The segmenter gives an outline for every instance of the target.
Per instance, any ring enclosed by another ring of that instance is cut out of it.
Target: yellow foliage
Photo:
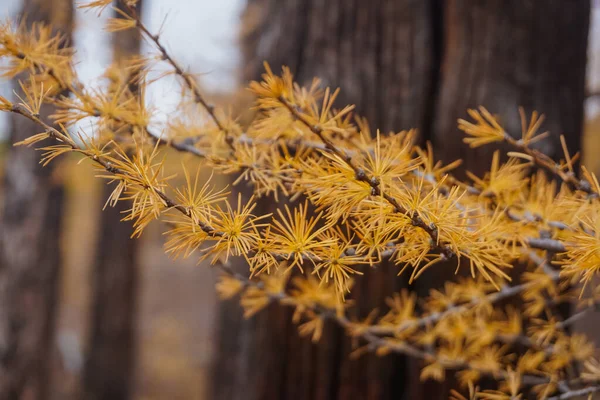
[[[293,308],[300,333],[318,342],[329,319],[345,329],[359,346],[354,355],[370,349],[379,355],[396,352],[425,360],[421,378],[443,380],[447,370],[459,370],[458,379],[469,386],[470,398],[517,399],[535,393],[541,398],[575,390],[600,390],[597,351],[585,336],[569,334],[567,327],[600,303],[599,289],[573,289],[573,283],[587,283],[600,272],[600,186],[594,174],[584,169],[578,177],[566,148],[564,160],[552,160],[529,146],[546,136],[538,133],[543,117],[534,112],[529,121],[521,109],[522,131],[519,141],[506,132],[500,121],[484,108],[468,111],[472,121],[457,121],[471,147],[504,141],[515,150],[503,164],[497,151],[487,174],[462,181],[450,174],[460,161],[444,165],[434,159],[431,149],[414,146],[414,131],[371,135],[365,120],[352,117],[353,106],[334,108],[339,89],[322,88],[317,79],[307,89],[295,83],[289,68],[278,77],[267,65],[262,81],[249,84],[259,115],[245,131],[230,114],[207,103],[192,75],[186,72],[138,18],[134,1],[128,1],[120,19],[110,21],[108,30],[137,29],[154,45],[155,51],[124,64],[136,74],[119,75],[119,66],[111,66],[104,75],[112,81],[108,88],[94,89],[79,81],[72,67],[73,53],[47,26],[35,25],[30,31],[4,23],[0,28],[0,56],[9,60],[3,76],[11,77],[29,72],[15,103],[0,97],[0,111],[17,113],[39,124],[41,132],[18,144],[30,146],[51,138],[55,143],[42,149],[44,165],[67,152],[80,155],[98,167],[98,176],[118,184],[106,203],[108,207],[125,200],[131,206],[122,219],[134,221],[136,237],[154,220],[167,223],[165,250],[175,256],[207,258],[224,273],[216,287],[222,299],[238,298],[247,318],[276,303]],[[352,302],[346,299],[358,279],[368,279],[368,271],[385,261],[396,266],[399,274],[409,269],[411,282],[428,269],[468,266],[471,273],[419,299],[407,290],[393,295],[380,315],[374,309],[365,320],[356,322]],[[143,71],[148,62],[164,63],[181,83],[181,105],[177,115],[170,115],[164,136],[152,119],[156,110],[147,107],[143,99],[148,82]],[[165,159],[174,155],[168,148],[196,157],[216,174],[235,176],[233,187],[246,182],[254,189],[250,200],[200,180],[199,170],[193,175],[182,165],[183,185],[177,187],[165,172]],[[566,320],[560,320],[555,306],[577,298],[582,309]],[[90,117],[94,128],[74,136],[65,128]],[[485,376],[498,380],[497,390],[479,392],[474,383]],[[235,273],[227,266],[231,257],[242,257],[248,265],[247,273]],[[40,106],[49,102],[58,107],[50,122],[39,119]],[[274,199],[274,216],[261,210],[255,201],[260,197]],[[100,12],[111,3],[103,0],[82,5]],[[508,276],[516,260],[526,261],[525,271]],[[502,301],[516,296],[521,302],[520,308],[505,306]],[[581,380],[574,374],[579,363],[585,367]],[[141,91],[132,92],[133,82]]]

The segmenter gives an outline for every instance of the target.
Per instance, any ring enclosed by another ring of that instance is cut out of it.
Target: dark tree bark
[[[133,388],[136,354],[136,325],[139,275],[138,256],[138,241],[130,238],[133,231],[132,222],[122,222],[123,214],[131,205],[126,202],[120,202],[114,207],[106,207],[100,216],[100,233],[96,249],[96,256],[92,281],[92,300],[91,325],[83,376],[83,386],[84,398],[98,400],[122,400],[130,398],[133,393]],[[133,29],[114,33],[113,38],[113,59],[118,64],[140,52],[141,35],[138,30]],[[105,185],[103,200],[107,198],[115,187]],[[118,0],[114,6],[124,9],[124,0]],[[137,11],[141,13],[142,0],[137,1]],[[134,94],[139,91],[135,85],[131,85],[131,90]],[[117,12],[115,17],[122,17]]]
[[[43,168],[39,163],[39,152],[32,148],[10,146],[6,154],[3,184],[4,203],[0,223],[0,399],[47,399],[49,394],[51,357],[54,339],[61,261],[60,239],[64,190],[60,179],[55,172],[55,164]],[[73,6],[70,0],[25,0],[22,11],[29,26],[36,21],[50,24],[69,38],[72,30]],[[10,144],[15,143],[41,131],[35,123],[19,116],[11,116]],[[52,107],[43,107],[41,114],[45,118],[52,113]]]
[[[521,130],[517,107],[522,105],[528,115],[535,110],[547,116],[542,129],[551,131],[551,137],[539,143],[540,150],[559,159],[562,155],[559,136],[564,133],[569,148],[573,153],[579,150],[583,123],[583,104],[585,92],[585,77],[590,9],[589,0],[559,1],[530,0],[458,1],[446,2],[445,13],[444,48],[445,52],[442,64],[439,103],[435,115],[434,142],[437,154],[447,162],[461,157],[465,162],[464,167],[476,173],[486,171],[493,148],[487,147],[473,150],[464,145],[456,127],[456,119],[466,117],[466,110],[481,105],[500,117],[509,133],[520,138]]]
[[[432,140],[439,156],[446,161],[465,158],[465,167],[476,172],[485,171],[489,167],[490,149],[474,153],[462,143],[463,136],[456,128],[456,119],[465,116],[467,108],[482,105],[499,114],[510,129],[520,135],[517,106],[548,113],[546,127],[556,133],[543,150],[554,156],[559,152],[557,134],[568,133],[569,149],[577,152],[581,134],[588,23],[590,8],[589,2],[538,1],[340,0],[249,0],[243,22],[244,80],[259,79],[264,59],[276,70],[287,64],[301,84],[308,84],[314,76],[322,78],[324,85],[340,86],[342,90],[337,105],[356,104],[358,113],[368,118],[372,127],[386,131],[418,128],[421,141]],[[274,305],[249,321],[242,320],[239,306],[233,301],[222,304],[217,334],[218,348],[213,381],[214,399],[420,399],[447,398],[452,379],[441,385],[419,383],[419,362],[392,355],[382,359],[367,355],[355,360],[349,358],[350,342],[338,328],[328,325],[323,341],[316,345],[298,337],[296,327],[290,323],[290,312]],[[394,279],[398,267],[384,265],[359,278],[353,292],[360,318],[366,316],[371,309],[382,306],[384,298],[404,285],[401,279]],[[439,269],[435,273],[425,274],[412,289],[422,294],[451,277]]]
[[[127,204],[120,203],[114,207],[107,207],[101,214],[102,219],[92,280],[92,297],[91,324],[83,376],[83,389],[85,399],[128,399],[132,393],[133,376],[136,352],[135,333],[138,275],[136,245],[137,241],[131,239],[132,228],[130,223],[120,222]],[[110,193],[112,186],[104,190],[105,198]]]
[[[435,41],[436,6],[430,1],[400,0],[375,0],[371,1],[351,0],[249,0],[244,19],[244,33],[242,48],[244,60],[243,79],[259,79],[263,71],[262,62],[266,60],[276,72],[284,65],[289,66],[299,83],[309,84],[315,76],[323,79],[323,84],[342,88],[338,104],[356,104],[359,113],[368,117],[371,126],[385,131],[412,128],[422,129],[430,124],[427,119],[437,73],[437,45]]]

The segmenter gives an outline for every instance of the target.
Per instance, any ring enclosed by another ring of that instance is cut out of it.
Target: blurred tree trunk
[[[83,390],[85,399],[101,400],[123,400],[132,397],[135,371],[136,347],[137,298],[139,277],[138,258],[138,241],[130,238],[133,231],[132,222],[120,220],[131,205],[127,202],[120,202],[114,207],[106,207],[100,216],[100,233],[96,248],[96,256],[92,281],[92,306],[91,325],[83,377]],[[118,65],[140,52],[141,37],[139,30],[132,29],[113,33],[113,61]],[[114,188],[111,184],[103,189],[103,202],[108,197]],[[124,9],[125,0],[117,0],[115,7]],[[138,14],[142,12],[142,0],[137,1]],[[132,93],[140,92],[136,84],[130,86]],[[123,17],[115,12],[117,18]],[[118,79],[129,79],[122,76]]]
[[[444,48],[439,94],[439,105],[435,112],[433,139],[437,154],[446,162],[460,158],[464,159],[466,168],[476,173],[481,173],[488,169],[493,148],[488,147],[472,150],[463,144],[456,128],[456,120],[467,116],[466,110],[481,105],[500,117],[508,132],[520,138],[521,130],[517,107],[522,105],[528,115],[535,110],[547,116],[542,128],[552,135],[537,146],[551,157],[562,158],[562,151],[559,136],[564,133],[569,149],[572,153],[580,150],[583,127],[583,108],[585,92],[585,78],[590,10],[590,0],[575,0],[566,5],[564,1],[527,0],[461,1],[447,1],[445,9]]]
[[[588,34],[591,4],[589,0],[575,0],[566,7],[563,1],[529,0],[459,1],[453,0],[446,2],[444,24],[444,56],[442,62],[438,102],[432,134],[436,156],[445,162],[463,158],[463,168],[481,176],[489,169],[489,161],[496,147],[488,145],[474,150],[462,143],[462,133],[457,131],[456,124],[457,118],[467,118],[467,109],[482,105],[499,117],[508,133],[517,138],[521,138],[521,125],[517,107],[522,106],[529,117],[534,110],[546,115],[542,131],[548,130],[551,135],[535,146],[556,160],[564,158],[559,135],[564,135],[571,155],[582,150]],[[438,286],[451,277],[452,272],[449,268],[433,275],[427,284]],[[569,303],[565,303],[558,308],[563,317],[567,317],[570,311]],[[512,271],[513,278],[519,279],[522,265]],[[502,145],[501,150],[510,150],[508,146]]]
[[[314,76],[322,78],[324,84],[343,88],[337,105],[356,104],[357,113],[367,117],[372,127],[386,131],[418,128],[421,142],[432,140],[439,156],[446,161],[464,157],[466,168],[479,173],[488,169],[491,151],[487,149],[474,153],[466,148],[456,127],[456,118],[465,117],[467,108],[483,105],[499,115],[513,133],[520,134],[517,107],[523,105],[528,113],[535,109],[548,115],[546,125],[554,134],[543,150],[554,156],[560,153],[558,134],[566,133],[570,151],[579,151],[582,126],[587,39],[590,7],[589,1],[579,0],[569,3],[541,0],[488,1],[394,0],[249,0],[243,20],[244,79],[259,79],[265,59],[276,72],[283,65],[288,65],[300,83],[307,85]],[[234,301],[221,304],[219,327],[216,336],[219,342],[213,377],[213,397],[225,399],[403,399],[447,398],[451,379],[440,385],[419,384],[418,362],[395,356],[378,359],[371,355],[349,360],[350,342],[339,329],[328,325],[323,341],[316,345],[298,337],[297,330],[289,321],[289,312],[275,305],[248,321],[242,320],[239,306]],[[398,267],[384,266],[359,278],[353,294],[361,318],[373,308],[383,305],[383,299],[403,284],[394,278]],[[413,289],[422,294],[452,277],[438,270],[425,274]]]
[[[0,399],[47,399],[50,391],[50,369],[58,302],[58,294],[61,264],[61,251],[60,240],[64,191],[60,176],[55,163],[43,168],[39,163],[40,153],[32,148],[10,146],[7,151],[3,184],[4,203],[0,223]],[[50,24],[67,36],[69,42],[73,24],[73,3],[69,0],[24,0],[22,12],[29,27],[35,22]],[[41,131],[35,123],[14,114],[11,118],[10,144],[15,143]],[[43,107],[41,113],[44,119],[53,112],[52,107]]]

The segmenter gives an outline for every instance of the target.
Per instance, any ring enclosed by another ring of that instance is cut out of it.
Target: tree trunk
[[[470,149],[462,143],[456,121],[467,116],[466,110],[481,105],[500,117],[508,132],[519,138],[521,134],[520,121],[517,107],[522,106],[529,115],[534,110],[547,115],[542,129],[550,131],[551,136],[538,144],[541,151],[555,158],[562,158],[562,151],[559,136],[564,133],[569,150],[573,153],[580,150],[583,125],[583,106],[585,91],[585,77],[590,10],[590,0],[574,0],[567,5],[564,1],[531,0],[455,1],[447,1],[445,9],[444,52],[440,85],[439,106],[435,113],[434,143],[438,155],[446,161],[462,158],[465,162],[463,167],[479,174],[486,170],[493,148]]]
[[[55,318],[57,313],[61,255],[60,239],[63,201],[63,189],[54,164],[43,168],[39,163],[39,152],[32,148],[10,146],[7,152],[3,184],[4,202],[0,225],[0,399],[45,399],[49,396],[51,356],[54,342]],[[37,21],[50,24],[69,36],[72,30],[73,6],[69,0],[26,0],[21,13],[26,17],[28,26]],[[36,124],[19,116],[13,116],[10,138],[11,145],[41,131]],[[41,113],[45,118],[52,113],[52,107],[43,107]]]
[[[342,88],[337,104],[356,104],[358,113],[369,118],[370,125],[383,131],[416,128],[422,130],[429,125],[428,114],[437,74],[437,47],[436,41],[437,7],[432,1],[406,0],[375,0],[371,1],[351,0],[250,0],[243,19],[244,33],[242,48],[245,68],[243,74],[244,80],[259,79],[263,71],[262,62],[266,60],[276,72],[284,65],[289,66],[297,81],[309,85],[315,75],[323,80],[323,84]]]
[[[83,375],[83,389],[85,399],[128,399],[132,393],[135,354],[135,333],[138,273],[135,241],[130,238],[132,231],[131,224],[119,221],[128,205],[122,202],[113,207],[107,207],[101,214],[102,219],[100,236],[98,240],[96,257],[92,279],[92,298],[91,323]],[[107,197],[113,186],[108,186],[104,192]]]
[[[563,1],[528,0],[460,1],[451,0],[446,3],[444,21],[444,52],[441,67],[438,107],[434,112],[435,118],[432,136],[436,156],[445,162],[463,159],[462,171],[468,170],[480,176],[489,170],[491,156],[498,147],[488,146],[472,150],[462,142],[463,134],[457,131],[457,118],[467,118],[467,109],[483,106],[499,117],[506,130],[514,137],[521,138],[521,122],[517,107],[522,106],[528,116],[535,110],[547,116],[541,130],[549,130],[550,136],[536,145],[540,150],[557,160],[564,158],[559,136],[564,134],[570,154],[580,151],[584,120],[585,78],[590,11],[590,0],[575,0],[566,7]],[[431,286],[439,286],[452,277],[452,270],[448,268],[435,274],[431,274],[425,284]],[[568,316],[570,306],[566,303],[558,309],[564,318]],[[522,266],[512,271],[513,278],[518,278]],[[502,144],[503,151],[512,150]]]
[[[560,151],[557,134],[568,133],[569,150],[578,151],[581,132],[589,9],[588,1],[574,1],[567,7],[561,1],[500,1],[378,0],[250,0],[243,19],[244,79],[258,79],[262,71],[262,60],[268,61],[274,71],[287,64],[301,84],[308,84],[314,76],[322,78],[324,85],[340,86],[342,90],[337,105],[356,104],[358,113],[368,118],[372,128],[379,128],[384,132],[415,128],[420,131],[420,141],[433,140],[438,156],[447,162],[463,157],[468,169],[479,173],[489,168],[490,149],[474,153],[461,142],[463,137],[456,127],[456,120],[466,114],[466,109],[480,104],[499,114],[510,129],[518,133],[517,107],[521,105],[529,112],[535,109],[548,114],[545,126],[556,133],[543,149],[555,157]],[[296,327],[290,323],[290,312],[274,305],[249,321],[242,320],[239,306],[233,301],[222,304],[217,335],[218,347],[213,383],[213,398],[232,399],[420,399],[447,398],[452,379],[441,385],[419,384],[418,362],[395,356],[380,358],[368,355],[355,360],[349,359],[350,341],[339,329],[328,325],[322,341],[316,345],[298,337]],[[394,279],[399,267],[383,265],[359,278],[353,292],[360,318],[374,308],[383,306],[384,298],[404,285],[402,280]],[[434,273],[424,274],[412,289],[422,294],[450,278],[454,268],[447,275],[439,265]]]
[[[122,400],[130,398],[133,392],[136,352],[136,325],[139,273],[137,251],[139,242],[130,238],[133,231],[132,222],[121,221],[124,212],[131,206],[125,202],[120,202],[114,207],[107,207],[100,216],[100,233],[96,249],[96,256],[92,281],[92,296],[91,325],[83,376],[83,386],[84,398],[96,400]],[[140,52],[141,35],[137,29],[116,32],[113,36],[113,59],[117,65]],[[115,187],[105,185],[103,202]],[[124,0],[117,0],[115,7],[123,9]],[[142,0],[137,1],[137,11],[141,13]],[[133,93],[138,92],[138,88],[132,85],[131,89]],[[122,17],[117,12],[114,17]]]

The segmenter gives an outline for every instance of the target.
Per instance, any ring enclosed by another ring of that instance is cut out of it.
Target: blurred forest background
[[[129,225],[119,223],[119,210],[102,210],[107,190],[88,165],[73,166],[75,160],[66,159],[52,169],[39,170],[35,153],[12,150],[11,139],[32,133],[23,122],[0,114],[0,173],[3,177],[0,264],[0,352],[11,347],[15,320],[23,333],[16,351],[0,360],[0,398],[67,399],[81,396],[92,399],[203,399],[422,398],[433,393],[443,399],[449,385],[423,387],[411,383],[419,379],[408,361],[400,358],[346,360],[351,345],[331,328],[323,343],[316,346],[289,329],[289,313],[271,308],[251,321],[243,321],[237,303],[219,303],[214,288],[217,272],[190,259],[173,261],[163,254],[161,226],[151,226],[140,240],[129,241]],[[556,134],[544,150],[558,155],[557,134],[567,134],[570,150],[584,149],[585,164],[600,173],[600,20],[600,1],[534,1],[354,0],[140,0],[142,18],[153,31],[163,30],[162,38],[175,58],[198,74],[199,82],[217,105],[230,105],[234,113],[243,111],[250,100],[243,86],[262,72],[262,60],[268,60],[275,70],[287,64],[304,84],[316,75],[343,89],[341,102],[357,103],[358,111],[383,130],[420,129],[422,140],[432,140],[444,162],[465,156],[455,122],[468,108],[481,104],[513,121],[519,104],[548,114],[547,128]],[[81,80],[96,81],[112,61],[148,49],[135,33],[107,34],[102,27],[112,12],[108,9],[101,17],[75,9],[69,0],[0,0],[0,18],[15,17],[25,9],[30,19],[59,21],[77,50]],[[380,271],[356,294],[367,310],[404,283]],[[147,92],[147,101],[160,108],[164,119],[177,104],[177,83],[167,78]],[[481,174],[487,167],[490,153],[478,153],[466,159],[466,167]],[[15,82],[1,81],[0,94],[10,96]],[[441,282],[431,281],[414,290],[423,291]],[[18,387],[19,395],[5,390]]]

